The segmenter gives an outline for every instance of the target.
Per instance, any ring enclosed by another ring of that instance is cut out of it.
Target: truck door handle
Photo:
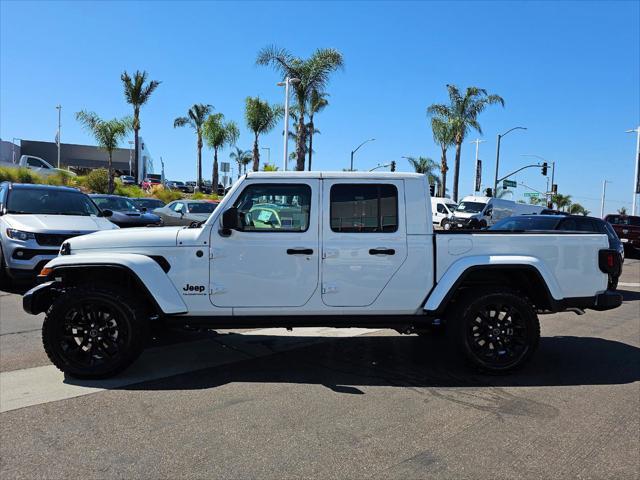
[[[370,249],[369,252],[370,255],[394,255],[396,250],[392,249],[376,248],[378,249]]]
[[[289,248],[291,249],[287,249],[287,254],[290,255],[312,255],[313,253],[313,249],[297,248]]]

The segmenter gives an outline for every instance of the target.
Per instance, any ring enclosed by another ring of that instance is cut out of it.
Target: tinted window
[[[27,161],[27,165],[32,167],[39,168],[43,167],[44,165],[40,160],[33,158],[28,158]]]
[[[311,193],[311,189],[308,185],[290,184],[258,184],[246,187],[234,205],[238,210],[240,230],[249,231],[267,231],[296,232],[307,231],[309,224]]]
[[[544,230],[554,230],[560,219],[553,217],[548,217],[538,216],[534,217],[524,216],[513,216],[501,220],[489,228],[489,230],[501,230],[512,231],[517,230],[521,231]]]
[[[190,213],[201,214],[210,213],[214,211],[218,204],[211,202],[204,202],[202,203],[188,203],[188,208]]]
[[[132,202],[128,199],[123,197],[92,197],[93,201],[102,209],[107,209],[117,211],[135,211],[136,209]]]
[[[612,224],[623,225],[640,226],[640,217],[636,216],[609,215],[606,218],[607,221]]]
[[[131,199],[131,200],[137,208],[143,208],[151,209],[160,208],[164,206],[164,204],[161,200],[146,198],[138,198],[136,199]]]
[[[41,214],[64,215],[80,215],[85,216],[92,215],[96,215],[100,212],[88,196],[82,193],[73,191],[52,189],[26,188],[17,188],[12,190],[8,197],[7,207],[8,213],[21,214]]]
[[[331,229],[336,232],[396,232],[398,227],[398,193],[395,185],[385,184],[337,184],[332,186],[330,194],[330,215]]]
[[[445,206],[444,205],[439,203],[438,205],[437,203],[437,212],[443,214],[447,214],[448,212]]]

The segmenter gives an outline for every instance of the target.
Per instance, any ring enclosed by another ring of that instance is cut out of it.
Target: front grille
[[[73,237],[83,235],[86,233],[59,234],[52,234],[36,233],[35,236],[36,241],[39,245],[46,246],[60,246],[66,240]]]

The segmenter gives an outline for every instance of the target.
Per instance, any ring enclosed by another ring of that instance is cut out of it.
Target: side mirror
[[[238,229],[238,212],[236,207],[231,207],[223,212],[221,222],[221,228],[219,231],[220,235],[225,236],[231,235],[231,231]]]
[[[103,217],[108,218],[112,216],[113,215],[113,211],[108,209],[104,209],[106,210],[102,210],[101,215]]]

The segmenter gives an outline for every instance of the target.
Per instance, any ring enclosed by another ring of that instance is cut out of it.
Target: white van
[[[539,214],[543,211],[545,207],[541,206],[519,203],[510,200],[506,200],[493,197],[477,196],[467,196],[462,199],[451,217],[444,225],[444,229],[469,228],[483,228],[492,225],[498,221],[509,216],[531,214]]]
[[[434,225],[444,226],[444,220],[450,217],[453,213],[457,206],[457,205],[453,200],[449,198],[439,197],[432,197],[431,201],[432,221]]]

